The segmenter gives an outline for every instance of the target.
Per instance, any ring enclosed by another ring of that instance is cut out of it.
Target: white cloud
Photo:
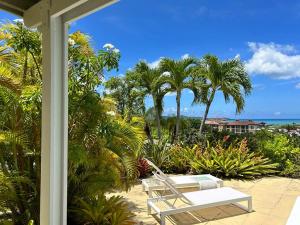
[[[168,114],[169,113],[175,113],[176,112],[176,108],[174,107],[166,107],[164,111],[164,112]]]
[[[22,19],[16,19],[12,21],[16,23],[20,23],[24,24],[24,20]]]
[[[108,50],[115,48],[113,47],[115,46],[110,43],[107,43],[103,45],[103,49],[104,48]]]
[[[190,57],[188,53],[187,53],[183,55],[182,54],[181,59],[186,59]]]
[[[297,83],[295,87],[298,89],[300,89],[300,83]]]
[[[239,60],[240,60],[241,56],[240,58],[240,54],[236,54],[236,57],[235,55],[234,59]]]
[[[181,109],[182,112],[186,113],[190,110],[189,109],[188,107],[183,107],[185,108]]]
[[[274,115],[277,116],[281,115],[281,112],[275,112]]]
[[[162,85],[161,88],[163,90],[164,90],[171,87],[171,85],[167,83],[166,83]]]
[[[248,45],[250,49],[253,53],[252,57],[246,62],[246,68],[250,75],[251,74],[267,75],[277,79],[290,79],[300,77],[300,55],[296,53],[296,49],[291,45],[282,45],[271,43],[266,44],[262,43],[249,42]]]
[[[164,57],[160,57],[160,58],[152,62],[148,63],[148,66],[153,69],[158,67],[158,66],[160,62]]]
[[[163,58],[164,58],[166,57],[161,57],[156,60],[152,62],[148,63],[148,66],[153,69],[158,67],[159,65],[159,64]],[[181,59],[185,59],[190,57],[190,55],[186,53],[187,54],[182,55],[181,58]]]
[[[254,84],[251,86],[255,89],[260,90],[264,90],[265,89],[265,85],[264,84],[256,83],[258,84]]]
[[[169,92],[164,96],[176,96],[176,92]]]

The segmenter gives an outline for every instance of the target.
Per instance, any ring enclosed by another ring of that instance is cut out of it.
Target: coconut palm
[[[146,95],[151,95],[152,99],[153,99],[155,115],[157,128],[157,132],[159,140],[161,140],[161,116],[163,109],[163,98],[165,94],[166,94],[168,90],[164,89],[157,85],[157,81],[161,75],[160,71],[156,68],[150,68],[148,64],[146,62],[142,61],[136,65],[135,70],[140,88],[144,89],[144,93],[146,97]]]
[[[241,61],[237,58],[229,60],[224,61],[220,61],[216,56],[210,55],[205,55],[202,60],[201,59],[194,71],[194,75],[196,75],[201,82],[200,87],[202,93],[201,97],[197,98],[197,102],[201,102],[205,104],[206,108],[201,122],[200,129],[200,134],[202,133],[204,125],[212,103],[216,94],[218,91],[222,92],[226,103],[227,103],[232,99],[236,106],[236,113],[240,113],[244,109],[245,103],[245,95],[251,94],[252,87],[250,79]]]
[[[185,89],[189,89],[193,91],[196,98],[198,95],[198,91],[195,87],[191,76],[196,60],[193,58],[187,58],[179,60],[174,60],[169,58],[165,58],[161,60],[159,67],[162,73],[162,75],[156,84],[160,85],[164,85],[173,92],[176,92],[176,103],[177,107],[176,122],[176,131],[175,135],[178,142],[180,138],[179,136],[180,126],[180,119],[181,97],[182,91]]]

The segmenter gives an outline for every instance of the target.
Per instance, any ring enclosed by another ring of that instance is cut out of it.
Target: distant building
[[[254,133],[259,130],[265,126],[265,123],[260,123],[250,120],[239,120],[231,121],[227,119],[222,118],[220,119],[210,118],[204,123],[214,129],[216,129],[219,131],[229,131],[237,134],[248,133]]]

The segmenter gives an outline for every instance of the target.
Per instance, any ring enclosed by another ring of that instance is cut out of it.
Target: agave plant
[[[170,145],[167,138],[166,140],[166,138],[162,140],[152,144],[153,143],[147,143],[144,147],[145,154],[146,158],[150,159],[151,161],[159,167],[166,167],[164,166],[168,163],[170,151]]]

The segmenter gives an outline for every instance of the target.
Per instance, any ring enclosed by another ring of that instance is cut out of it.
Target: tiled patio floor
[[[224,186],[232,187],[249,194],[253,196],[253,206],[254,212],[248,213],[237,207],[238,206],[231,205],[200,210],[190,213],[181,213],[168,219],[167,224],[186,225],[193,225],[197,224],[201,225],[205,224],[206,225],[285,225],[287,219],[295,201],[296,196],[300,196],[300,179],[292,179],[277,177],[249,181],[229,180],[224,182]],[[147,195],[142,192],[142,185],[137,185],[127,193],[120,193],[131,203],[132,209],[137,214],[137,220],[140,221],[140,224],[151,225],[159,224],[159,220],[147,215],[147,210],[146,203]]]

